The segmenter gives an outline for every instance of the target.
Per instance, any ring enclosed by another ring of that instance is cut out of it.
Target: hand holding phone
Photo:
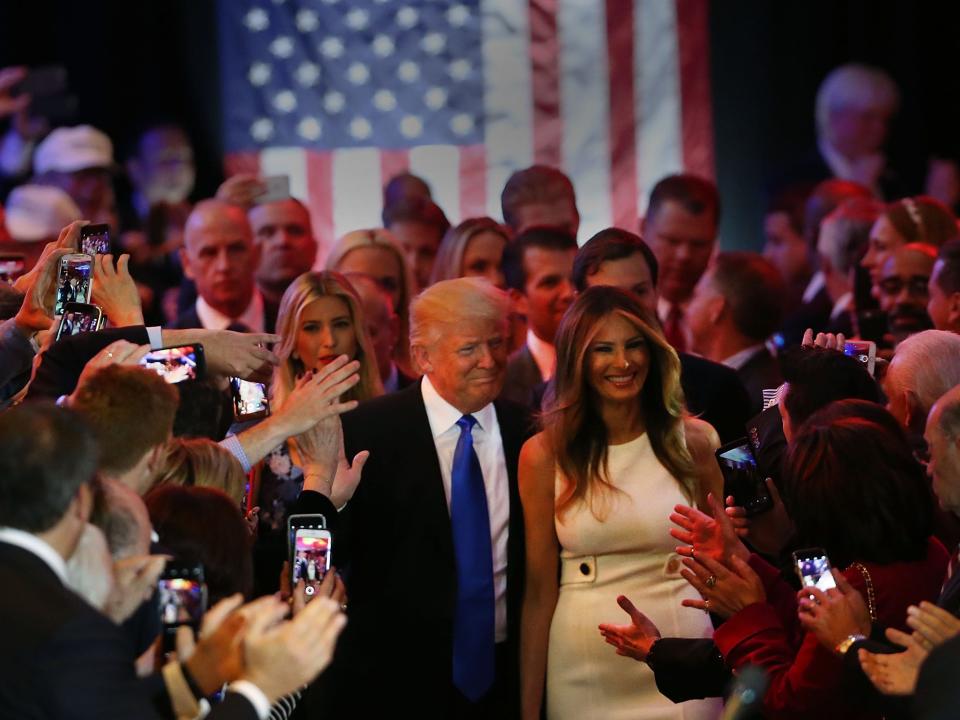
[[[844,343],[843,351],[845,355],[853,357],[860,362],[863,363],[871,376],[875,377],[876,343],[872,341],[856,340],[850,340]]]
[[[291,588],[296,588],[298,582],[303,580],[305,584],[305,594],[308,601],[315,595],[324,577],[330,568],[332,543],[332,534],[327,530],[325,517],[319,513],[314,515],[292,515],[288,520],[288,529],[290,545]]]
[[[158,582],[158,602],[163,635],[163,648],[165,653],[174,650],[177,629],[183,625],[188,625],[198,632],[207,604],[207,588],[205,582],[203,565],[198,563],[192,564],[173,561],[167,565]]]
[[[93,259],[89,254],[79,253],[72,253],[62,257],[60,261],[55,308],[54,315],[59,316],[63,314],[65,305],[69,303],[80,303],[89,304],[91,299]]]
[[[203,379],[205,368],[205,359],[202,345],[195,344],[165,348],[149,352],[139,361],[140,365],[156,372],[169,384],[173,384],[191,380],[199,380]]]
[[[239,422],[260,418],[269,415],[269,402],[266,384],[241,379],[236,377],[230,377],[231,392],[234,405],[235,419]]]
[[[792,552],[795,569],[803,587],[815,587],[823,592],[837,587],[832,572],[831,564],[824,548],[809,548]]]
[[[749,441],[744,438],[723,446],[717,450],[715,454],[724,478],[724,496],[732,495],[737,506],[743,507],[748,517],[768,511],[773,507],[773,501],[763,476],[757,469],[757,463]]]
[[[64,306],[64,310],[55,340],[59,340],[64,337],[90,332],[95,332],[100,329],[103,319],[101,310],[97,305],[78,303],[68,303]]]

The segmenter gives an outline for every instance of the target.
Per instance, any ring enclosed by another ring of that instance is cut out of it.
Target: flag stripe
[[[460,220],[486,215],[486,174],[485,170],[486,154],[482,145],[460,147]]]
[[[307,198],[309,193],[308,188],[306,153],[302,148],[290,147],[265,148],[261,153],[260,160],[260,173],[263,177],[286,176],[289,180],[291,197],[301,199]]]
[[[634,64],[634,21],[632,4],[618,0],[606,0],[606,27],[608,66],[616,71],[608,73],[610,106],[609,116],[610,176],[612,215],[612,224],[630,230],[635,230],[638,214],[637,151],[635,131]]]
[[[557,13],[559,41],[563,49],[561,60],[562,157],[564,169],[574,182],[581,220],[582,238],[587,238],[611,223],[610,185],[610,150],[608,132],[610,117],[610,103],[607,60],[608,56],[603,2],[584,3],[579,0],[561,0]]]
[[[430,185],[434,201],[442,208],[452,222],[458,222],[460,202],[460,153],[458,147],[447,145],[418,146],[410,150],[410,169],[412,173],[425,179]]]
[[[380,152],[375,148],[345,148],[333,152],[331,174],[334,200],[333,209],[333,222],[335,234],[338,238],[349,231],[381,226],[382,190],[380,183]]]
[[[712,128],[712,106],[710,94],[709,29],[708,25],[709,5],[706,0],[677,0],[677,25],[676,34],[679,46],[683,145],[683,162],[688,171],[712,179],[715,173]]]
[[[318,241],[319,245],[315,269],[322,268],[328,251],[336,239],[333,217],[332,164],[331,152],[307,151],[307,179],[309,191],[307,198],[307,204],[310,211],[314,234]]]
[[[563,123],[560,113],[560,47],[557,22],[557,0],[528,0],[530,42],[529,53],[532,72],[533,126],[534,158],[536,163],[557,166],[562,165],[563,159],[561,155]]]

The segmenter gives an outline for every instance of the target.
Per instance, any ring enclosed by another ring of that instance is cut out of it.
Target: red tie
[[[664,326],[664,333],[667,340],[675,349],[678,353],[686,351],[686,339],[683,324],[683,309],[678,305],[675,304],[670,307]]]

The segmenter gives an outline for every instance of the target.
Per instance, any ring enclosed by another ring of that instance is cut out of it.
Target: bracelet
[[[843,657],[849,650],[854,643],[866,640],[866,636],[858,633],[850,634],[834,647],[835,653]]]

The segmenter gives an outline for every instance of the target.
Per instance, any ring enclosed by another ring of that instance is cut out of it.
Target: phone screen
[[[183,578],[164,578],[159,581],[159,604],[162,623],[167,626],[174,626],[186,624],[198,625],[202,619],[205,608],[204,588],[202,583],[195,579]]]
[[[264,192],[255,199],[256,204],[265,204],[288,199],[291,197],[290,190],[290,178],[287,176],[269,176],[262,179],[265,187]]]
[[[875,372],[876,344],[871,341],[847,341],[844,345],[844,354],[852,357],[865,365],[871,376],[874,376]]]
[[[199,379],[202,372],[202,351],[201,346],[188,345],[157,350],[150,352],[140,360],[140,365],[156,372],[170,384]]]
[[[11,254],[0,254],[0,280],[8,282],[13,282],[24,272],[25,264],[25,257],[21,254],[9,253]]]
[[[89,303],[91,294],[92,257],[85,254],[75,254],[62,257],[59,271],[57,293],[54,315],[63,315],[66,303]]]
[[[716,457],[724,477],[724,495],[733,495],[737,505],[744,508],[748,516],[756,515],[770,509],[773,503],[763,476],[759,473],[754,455],[747,440],[743,440],[724,446],[717,451]]]
[[[69,303],[65,307],[57,334],[56,339],[88,332],[94,332],[98,330],[102,314],[98,306]]]
[[[795,559],[798,572],[805,587],[815,587],[823,591],[837,587],[831,572],[831,565],[826,554],[812,554],[796,554]]]
[[[295,586],[301,579],[305,581],[305,593],[309,597],[315,594],[316,590],[330,566],[331,533],[327,530],[310,528],[298,528],[295,534],[292,567],[292,585]]]
[[[269,415],[269,405],[267,389],[264,384],[245,380],[238,378],[231,378],[231,389],[234,403],[235,415],[236,420],[244,420]]]
[[[80,232],[80,248],[81,252],[89,255],[104,254],[110,254],[111,248],[109,229],[109,225],[105,224],[83,226]]]

